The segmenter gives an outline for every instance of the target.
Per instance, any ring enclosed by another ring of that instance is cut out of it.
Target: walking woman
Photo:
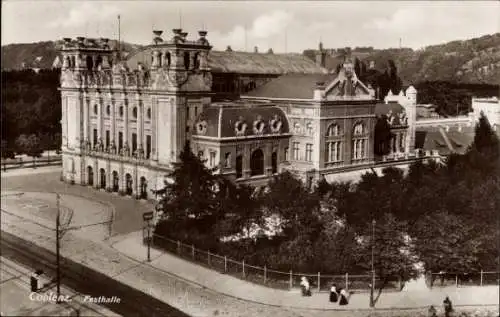
[[[339,306],[340,305],[347,305],[348,303],[348,295],[345,289],[342,289],[340,292]]]
[[[329,300],[334,303],[337,302],[338,298],[338,296],[337,289],[335,284],[332,284],[331,288],[330,289],[330,295]]]

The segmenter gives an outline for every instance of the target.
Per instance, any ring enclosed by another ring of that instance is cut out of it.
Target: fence
[[[34,168],[38,166],[60,165],[62,162],[62,158],[61,154],[56,156],[49,156],[25,160],[21,158],[9,159],[2,159],[0,163],[2,166],[3,171],[10,169],[20,168],[25,167],[30,167]]]
[[[446,272],[434,273],[427,273],[426,280],[427,284],[429,287],[464,286],[480,286],[495,285],[499,285],[500,281],[500,272],[494,271],[482,271],[477,272],[467,273],[450,273]]]
[[[328,291],[333,283],[340,287],[361,292],[370,290],[370,285],[372,281],[372,275],[352,275],[348,273],[341,275],[332,275],[322,274],[319,272],[315,274],[294,272],[291,270],[287,272],[279,271],[264,267],[251,265],[242,261],[236,261],[225,256],[218,255],[210,252],[197,249],[193,245],[189,245],[154,234],[152,245],[157,248],[174,254],[185,259],[196,263],[224,274],[228,274],[245,280],[270,287],[281,289],[290,289],[300,286],[300,281],[302,276],[307,277],[313,289],[319,292]],[[401,280],[398,277],[390,280],[384,289],[400,291],[403,287]],[[378,287],[381,281],[378,277],[375,281],[375,286]]]

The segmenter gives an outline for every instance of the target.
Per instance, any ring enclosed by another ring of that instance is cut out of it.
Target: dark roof
[[[279,77],[247,93],[246,96],[254,97],[271,98],[296,99],[312,99],[314,95],[314,90],[318,82],[322,82],[326,85],[331,82],[336,78],[337,74],[287,74]]]
[[[447,132],[445,128],[433,127],[429,127],[417,128],[416,134],[415,147],[425,150],[438,150],[440,154],[445,155],[452,153],[457,153],[462,154],[466,152],[468,148],[472,143],[474,138],[474,127],[464,127],[459,130],[457,127],[450,127]]]
[[[201,135],[213,137],[237,137],[236,126],[240,122],[246,124],[245,132],[240,136],[251,136],[256,135],[254,132],[254,124],[260,119],[264,125],[262,135],[270,134],[289,133],[289,125],[284,112],[278,107],[270,105],[248,104],[227,104],[221,105],[217,104],[213,104],[208,107],[200,114],[195,123],[193,129],[193,135]],[[276,123],[281,121],[279,132],[273,132],[271,129],[271,120],[276,120]],[[199,128],[200,122],[206,122],[206,132]]]
[[[290,73],[315,74],[326,73],[326,69],[319,67],[316,63],[305,56],[300,54],[270,54],[230,51],[210,51],[208,57],[208,63],[213,73],[232,73],[255,74],[272,74],[277,75]],[[127,65],[132,69],[136,69],[139,62],[149,68],[151,61],[151,47],[149,47],[131,54],[127,61]]]

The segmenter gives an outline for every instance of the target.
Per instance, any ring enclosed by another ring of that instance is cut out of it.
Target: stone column
[[[140,99],[140,95],[136,93],[137,111],[137,141],[137,145],[138,149],[143,149],[143,105]]]
[[[87,139],[91,139],[89,137],[89,103],[87,99],[87,93],[83,91],[83,136],[84,146],[86,146],[86,143]]]
[[[242,170],[243,178],[248,178],[251,176],[250,161],[251,157],[251,153],[250,144],[245,144],[244,146],[242,158],[243,160],[242,164],[243,169]]]
[[[130,150],[131,146],[129,143],[128,145],[129,137],[129,105],[127,101],[127,100],[124,99],[123,105],[124,109],[124,132],[123,139],[124,145],[127,143]]]
[[[113,97],[112,93],[109,94],[109,98],[111,105],[111,142],[113,142],[114,140],[115,146],[118,146],[117,141],[116,122],[116,112],[117,108],[116,103]]]
[[[150,159],[156,161],[158,161],[158,148],[156,143],[157,137],[157,102],[156,98],[152,98],[151,103],[151,110],[152,114],[151,123],[151,154]]]
[[[265,145],[263,149],[264,155],[264,173],[269,176],[272,175],[272,160],[271,156],[273,151],[273,145],[269,143]]]
[[[99,188],[100,182],[98,166],[98,160],[96,159],[94,159],[93,166],[93,177],[94,185],[93,183],[94,188]]]
[[[112,178],[111,163],[110,159],[107,160],[106,177],[106,189],[108,188],[112,188]]]

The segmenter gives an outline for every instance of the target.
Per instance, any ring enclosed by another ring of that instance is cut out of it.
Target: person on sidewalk
[[[311,296],[310,284],[306,277],[302,276],[300,286],[301,286],[302,296]]]
[[[340,294],[339,305],[348,305],[348,296],[350,296],[345,289],[341,289]]]
[[[448,296],[446,296],[445,301],[444,299],[443,303],[445,314],[446,317],[450,317],[453,310],[452,305],[452,303]]]
[[[332,284],[331,288],[330,289],[330,295],[329,300],[334,303],[337,302],[338,298],[338,296],[337,289],[335,284]]]

